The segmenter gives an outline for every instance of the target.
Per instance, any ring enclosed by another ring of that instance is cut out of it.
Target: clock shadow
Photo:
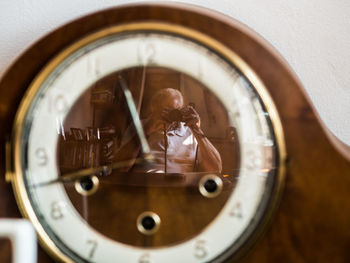
[[[132,94],[134,103],[142,121],[150,117],[154,94],[161,90],[172,89],[180,91],[183,97],[184,104],[193,107],[200,117],[200,126],[205,136],[220,155],[222,164],[222,171],[212,171],[198,170],[194,161],[192,172],[182,172],[167,174],[152,173],[131,167],[116,169],[103,175],[96,174],[99,180],[97,191],[90,195],[89,191],[82,194],[77,191],[77,181],[65,184],[66,191],[74,207],[90,226],[107,237],[125,244],[143,247],[157,247],[173,245],[190,239],[202,232],[215,219],[227,202],[234,190],[239,170],[239,145],[236,130],[227,115],[227,111],[213,93],[198,81],[183,73],[166,68],[156,67],[136,67],[117,72],[103,78],[90,87],[75,103],[64,121],[64,136],[60,137],[57,155],[61,174],[115,163],[120,149],[126,137],[131,136],[130,127],[133,127],[133,120],[120,83],[121,77]],[[209,174],[219,177],[224,184],[217,197],[207,197],[200,192],[200,179]],[[160,217],[159,229],[154,234],[146,234],[138,229],[137,218],[146,211],[151,211]],[[135,145],[139,145],[139,140],[135,139]],[[137,157],[143,157],[140,152]],[[131,128],[135,134],[135,128]]]

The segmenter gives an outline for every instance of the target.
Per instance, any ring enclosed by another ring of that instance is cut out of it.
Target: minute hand
[[[123,78],[119,76],[118,80],[124,94],[132,119],[133,122],[138,136],[139,137],[143,153],[147,156],[148,155],[151,159],[151,155],[149,146],[146,139],[138,113],[131,93],[126,84]]]

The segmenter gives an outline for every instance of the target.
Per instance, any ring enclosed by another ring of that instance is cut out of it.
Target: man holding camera
[[[142,121],[146,137],[152,154],[154,158],[154,162],[147,164],[131,164],[128,170],[135,172],[168,173],[205,172],[221,172],[222,166],[221,158],[219,153],[204,134],[200,127],[200,118],[198,114],[192,106],[188,106],[184,107],[182,93],[177,90],[169,88],[160,90],[153,95],[151,99],[150,109],[151,113],[149,117]],[[128,128],[126,138],[124,138],[119,149],[116,154],[118,156],[120,152],[124,160],[126,155],[131,159],[136,158],[140,153],[140,145],[134,134]]]

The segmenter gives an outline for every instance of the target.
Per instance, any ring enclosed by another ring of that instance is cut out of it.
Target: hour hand
[[[64,174],[55,179],[49,181],[36,184],[34,184],[34,187],[36,187],[48,185],[55,183],[65,183],[74,182],[74,181],[89,177],[101,175],[108,175],[112,170],[121,168],[129,166],[130,162],[137,163],[141,163],[148,162],[152,161],[152,159],[145,157],[147,158],[138,158],[130,160],[126,160],[118,162],[113,163],[106,165],[95,167],[90,168],[82,169],[72,172]]]

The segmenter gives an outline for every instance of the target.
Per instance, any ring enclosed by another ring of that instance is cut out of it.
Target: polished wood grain
[[[350,152],[348,147],[336,141],[321,123],[295,74],[291,71],[282,58],[261,39],[238,23],[224,16],[205,10],[198,12],[196,8],[178,5],[157,5],[146,4],[138,6],[127,6],[108,10],[87,16],[60,28],[39,41],[24,53],[11,67],[0,82],[0,134],[1,142],[0,171],[2,175],[0,179],[0,217],[20,217],[10,185],[4,181],[5,166],[4,142],[11,133],[13,119],[20,101],[29,84],[44,65],[58,52],[71,43],[92,32],[108,26],[122,23],[153,20],[179,24],[203,32],[220,41],[232,49],[252,67],[265,84],[279,112],[285,134],[288,158],[285,189],[279,207],[264,234],[241,260],[245,262],[297,262],[331,262],[338,263],[350,261],[349,246],[350,229],[349,225],[350,219]],[[53,262],[41,249],[39,255],[39,262]]]

